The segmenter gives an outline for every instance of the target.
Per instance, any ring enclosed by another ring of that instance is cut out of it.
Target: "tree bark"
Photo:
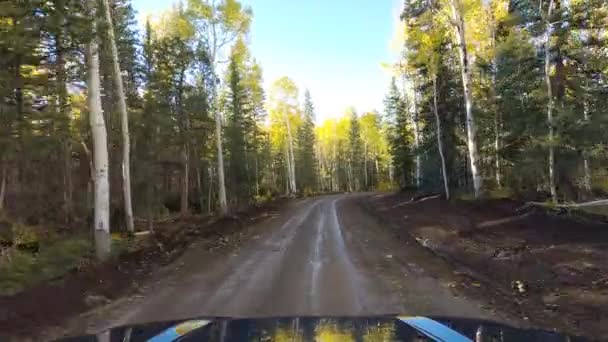
[[[256,196],[259,196],[260,194],[259,175],[259,152],[258,154],[256,150],[255,159],[255,192]]]
[[[94,200],[91,195],[93,187],[95,174],[95,170],[93,157],[90,150],[86,144],[83,140],[80,140],[82,146],[88,161],[89,167],[89,176],[87,184],[87,192],[86,196],[87,206],[87,210],[94,208]]]
[[[209,183],[208,196],[207,207],[208,205],[207,212],[210,214],[212,210],[212,203],[213,183],[213,169],[211,166],[208,168],[209,178]]]
[[[134,226],[131,191],[130,166],[130,139],[127,107],[123,83],[122,74],[120,68],[112,18],[111,16],[109,2],[108,0],[102,0],[102,5],[104,8],[109,43],[111,51],[114,79],[114,87],[115,85],[118,101],[118,108],[120,113],[122,140],[122,161],[123,195],[125,216],[127,231],[133,234],[134,230]]]
[[[87,60],[88,72],[87,77],[89,117],[93,141],[93,147],[95,174],[94,189],[94,225],[96,254],[98,259],[103,260],[107,259],[110,254],[111,244],[109,220],[110,205],[109,200],[110,191],[109,186],[109,173],[107,139],[107,134],[101,103],[99,65],[99,53],[96,33],[95,8],[97,3],[93,0],[87,1],[90,10],[92,25],[92,36],[91,40],[87,45]]]
[[[456,28],[459,48],[459,53],[461,68],[461,74],[464,93],[464,98],[466,114],[467,142],[469,163],[474,190],[475,198],[480,198],[482,189],[482,179],[479,170],[479,161],[476,132],[476,125],[472,109],[473,105],[471,90],[471,85],[470,64],[466,42],[465,27],[460,0],[450,0],[450,2],[453,18],[453,23]]]
[[[412,116],[414,128],[414,148],[416,149],[415,162],[415,184],[417,188],[420,188],[422,175],[421,174],[421,158],[419,149],[420,147],[420,130],[418,110],[417,96],[417,92],[415,84],[414,80],[414,90],[413,88],[414,96],[413,102],[414,106],[413,117]]]
[[[199,202],[200,212],[202,215],[203,211],[204,199],[202,184],[202,178],[201,180],[202,175],[200,166],[197,165],[195,169],[196,175],[196,179],[197,189],[199,197]]]
[[[364,145],[364,185],[366,190],[368,190],[368,172],[367,153],[367,142],[365,142]]]
[[[180,153],[180,157],[182,161],[182,168],[180,191],[180,215],[184,217],[189,215],[189,189],[190,179],[189,175],[190,167],[190,144],[189,142],[190,138],[189,133],[190,127],[189,116],[184,110],[183,95],[184,89],[185,75],[186,71],[184,66],[180,72],[177,88],[178,88],[177,106],[178,116],[182,121],[181,124],[181,132],[183,140],[182,149]]]
[[[450,200],[450,194],[448,176],[443,146],[442,137],[441,120],[438,112],[437,85],[437,76],[433,74],[433,105],[436,122],[437,143],[441,161],[442,173],[444,188],[446,199]]]
[[[590,165],[588,151],[586,148],[583,151],[583,167],[584,171],[583,182],[583,186],[586,192],[590,193],[592,189],[591,184],[591,176]],[[583,107],[583,118],[585,123],[588,124],[590,119],[589,110],[589,105],[587,97],[587,89],[585,89]]]
[[[222,139],[221,115],[217,108],[216,92],[217,86],[214,81],[213,91],[213,95],[214,109],[216,112],[215,116],[216,136],[217,157],[218,169],[218,198],[220,209],[220,213],[224,216],[228,214],[228,208],[227,204],[225,183],[224,164],[223,156]],[[212,74],[214,79],[216,78],[214,71]]]
[[[146,171],[148,179],[146,186],[146,202],[148,222],[148,229],[150,232],[154,232],[154,216],[153,207],[154,185],[152,181],[152,175],[150,169]],[[152,167],[148,166],[148,169]]]
[[[501,162],[500,156],[501,140],[500,138],[501,134],[501,129],[502,125],[501,121],[501,115],[497,109],[495,112],[495,120],[494,124],[495,134],[495,140],[494,145],[495,151],[495,179],[498,189],[502,188],[502,183]]]
[[[212,36],[210,59],[212,83],[212,101],[213,109],[215,112],[216,140],[218,172],[218,200],[220,208],[220,213],[223,217],[228,214],[228,208],[226,196],[225,179],[222,140],[221,113],[218,110],[217,87],[219,80],[215,72],[216,56],[220,47],[217,39],[215,23],[212,23]],[[211,17],[214,18],[216,17],[215,13],[216,9],[215,2],[211,5]]]
[[[501,189],[502,185],[501,160],[500,156],[502,125],[502,119],[501,114],[498,108],[498,101],[496,87],[496,81],[498,70],[498,64],[496,59],[496,55],[494,55],[491,62],[492,73],[491,80],[491,96],[493,104],[494,118],[494,127],[495,139],[494,143],[495,179],[497,188]],[[491,17],[492,50],[496,50],[496,45],[497,23],[492,10],[491,6],[489,6],[488,11]],[[507,11],[508,9],[508,1],[507,3]]]
[[[544,42],[545,44],[545,64],[544,62],[545,81],[547,88],[547,94],[548,98],[547,105],[548,142],[549,153],[548,160],[549,184],[551,198],[553,202],[557,202],[557,197],[555,179],[555,162],[554,139],[554,130],[553,115],[554,103],[551,78],[550,79],[551,63],[550,43],[552,26],[550,22],[550,18],[553,10],[553,0],[549,0],[549,3],[547,11],[547,15],[545,19],[546,23]]]
[[[7,168],[5,164],[3,162],[2,167],[2,169],[0,177],[1,177],[0,182],[0,213],[4,210],[4,206],[6,193],[7,179]]]
[[[289,164],[288,162],[289,170],[289,189],[290,195],[295,195],[297,192],[296,184],[295,167],[295,161],[293,143],[293,139],[291,130],[291,126],[288,115],[285,112],[285,118],[287,130],[288,140],[288,152]]]
[[[58,102],[59,110],[63,117],[64,123],[61,128],[63,155],[64,189],[63,187],[64,207],[64,218],[67,224],[72,221],[73,213],[73,186],[72,167],[71,163],[72,159],[72,141],[70,131],[70,126],[72,119],[70,111],[68,107],[68,95],[66,85],[66,76],[64,54],[62,28],[59,28],[55,36],[56,46],[56,82],[58,97]],[[63,2],[58,0],[57,6],[63,8]]]
[[[183,169],[182,170],[181,185],[180,208],[180,215],[183,217],[188,216],[189,212],[189,155],[187,146],[184,146],[181,152],[182,165]]]
[[[380,175],[379,164],[378,157],[376,154],[375,159],[375,168],[376,176],[375,181],[377,186],[379,183]]]

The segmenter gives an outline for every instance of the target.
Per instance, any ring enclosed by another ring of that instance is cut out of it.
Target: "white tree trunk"
[[[364,184],[365,190],[368,190],[368,173],[367,150],[367,142],[365,142],[364,145]]]
[[[189,180],[190,178],[189,173],[190,169],[189,164],[189,150],[187,142],[183,148],[181,152],[182,166],[183,170],[182,171],[180,202],[180,216],[185,217],[189,215]]]
[[[211,202],[212,202],[213,184],[213,169],[210,165],[208,168],[209,180],[209,184],[207,206],[208,206],[207,211],[210,215],[212,207]]]
[[[289,190],[291,195],[295,195],[297,192],[296,184],[295,165],[295,161],[293,144],[293,140],[290,121],[286,112],[285,114],[285,118],[287,130],[288,142],[288,152],[289,164],[288,162],[289,170]]]
[[[479,160],[476,133],[476,126],[472,109],[473,105],[472,101],[471,86],[470,63],[466,44],[465,25],[461,10],[461,5],[460,0],[450,0],[450,2],[453,18],[453,22],[455,26],[458,40],[460,61],[461,65],[461,72],[464,94],[466,117],[467,135],[468,157],[474,189],[475,197],[479,199],[482,189],[482,179],[478,169],[479,165]]]
[[[494,131],[495,135],[494,144],[495,180],[498,189],[502,188],[502,179],[500,151],[501,145],[502,123],[502,117],[500,112],[498,109],[498,100],[496,88],[496,81],[498,70],[498,66],[496,52],[491,61],[491,96],[493,104],[494,116]],[[492,2],[487,2],[485,5],[490,18],[491,36],[491,49],[495,51],[496,49],[496,38],[498,23],[494,15],[494,11],[492,7]],[[507,12],[508,11],[509,3],[508,1],[505,2]]]
[[[413,115],[412,120],[413,118],[414,132],[414,148],[416,149],[415,158],[415,184],[418,189],[421,185],[422,174],[421,176],[421,157],[419,149],[420,147],[420,128],[418,110],[417,96],[416,87],[414,81],[414,86],[413,93],[414,91],[413,108]]]
[[[213,108],[215,111],[215,115],[217,159],[218,187],[218,200],[220,208],[220,213],[223,217],[228,214],[228,208],[226,194],[224,165],[222,141],[222,129],[221,114],[218,109],[217,90],[217,86],[215,70],[212,70],[212,76],[214,80],[212,88],[212,98]],[[212,55],[213,59],[210,64],[215,63],[215,54],[216,48],[214,47]]]
[[[259,196],[260,194],[260,188],[259,175],[260,177],[259,170],[259,154],[257,150],[256,149],[255,160],[255,192],[256,196]]]
[[[286,175],[287,177],[285,185],[285,193],[288,197],[291,193],[291,160],[290,155],[289,148],[288,144],[285,144],[286,165]]]
[[[376,186],[380,185],[379,184],[380,174],[379,166],[378,157],[376,154],[375,158],[375,162],[376,178]],[[392,183],[392,180],[391,181]]]
[[[497,62],[495,57],[492,61],[492,88],[494,111],[494,121],[495,139],[494,143],[495,161],[495,179],[497,187],[500,188],[502,187],[502,181],[501,162],[500,153],[501,145],[502,123],[502,117],[500,112],[498,108],[498,103],[496,93]],[[493,32],[493,40],[495,43],[495,32]]]
[[[495,150],[495,180],[498,188],[502,188],[502,182],[501,163],[499,151],[500,151],[501,142],[500,138],[501,132],[501,118],[498,109],[495,114],[495,140],[494,144]]]
[[[108,0],[102,0],[102,4],[105,10],[105,16],[107,27],[108,38],[111,51],[114,79],[114,83],[118,97],[118,107],[121,119],[122,147],[122,151],[123,155],[122,164],[123,192],[125,217],[128,232],[133,233],[134,227],[131,190],[130,167],[130,141],[127,106],[126,101],[121,71],[120,68],[113,24]]]
[[[591,175],[589,158],[587,148],[583,152],[583,163],[584,173],[583,184],[584,188],[587,192],[591,192]],[[588,123],[590,119],[589,112],[589,105],[588,100],[586,94],[587,89],[585,89],[585,96],[583,104],[583,118],[586,123]]]
[[[218,172],[218,199],[220,207],[220,213],[224,216],[228,214],[228,209],[226,196],[225,181],[224,169],[223,152],[222,144],[221,127],[221,119],[219,111],[216,111],[216,137]]]
[[[435,117],[436,121],[436,125],[437,143],[441,161],[442,173],[443,180],[446,199],[450,200],[450,194],[447,170],[446,163],[443,146],[442,137],[441,121],[439,115],[438,111],[437,96],[437,84],[436,75],[433,75],[433,104]]]
[[[87,77],[89,117],[93,141],[93,149],[95,173],[94,180],[94,218],[95,246],[97,258],[101,260],[107,259],[110,254],[111,244],[109,220],[110,205],[109,202],[110,191],[109,186],[109,176],[107,138],[106,128],[101,103],[99,65],[99,56],[98,45],[96,35],[96,21],[92,19],[93,37],[87,45],[87,64],[88,70]],[[96,3],[92,0],[87,1],[91,9],[91,18],[95,18],[95,11]]]
[[[549,180],[549,185],[551,197],[553,202],[557,201],[555,178],[555,162],[554,139],[554,131],[553,114],[554,102],[550,75],[551,69],[551,64],[550,43],[552,26],[550,22],[550,18],[553,10],[553,0],[550,0],[547,11],[545,35],[544,39],[545,47],[545,64],[544,68],[545,74],[545,80],[547,88],[547,97],[548,95],[547,108],[548,140],[549,150],[548,162]]]

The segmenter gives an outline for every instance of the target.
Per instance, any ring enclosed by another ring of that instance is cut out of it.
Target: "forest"
[[[0,2],[0,207],[2,226],[3,259],[11,254],[13,245],[28,245],[28,226],[54,226],[67,235],[92,235],[97,257],[104,260],[111,254],[113,232],[135,233],[137,225],[154,232],[154,223],[172,215],[228,215],[271,199],[337,192],[382,191],[410,188],[443,194],[447,199],[501,196],[555,204],[597,200],[608,193],[608,152],[606,145],[608,126],[608,4],[602,0],[405,0],[397,34],[402,48],[399,58],[384,65],[393,77],[387,87],[384,108],[365,113],[352,108],[321,122],[315,117],[314,92],[300,88],[287,76],[274,80],[268,90],[264,88],[263,67],[249,49],[250,31],[255,11],[234,0],[187,0],[140,22],[129,0],[14,0]]]

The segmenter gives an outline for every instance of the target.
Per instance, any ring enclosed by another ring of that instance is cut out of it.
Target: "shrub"
[[[70,271],[77,269],[80,263],[83,258],[90,258],[92,254],[91,244],[88,240],[74,239],[68,239],[66,240],[60,240],[50,244],[46,247],[42,248],[37,258],[40,272],[43,279],[54,279],[60,277]]]
[[[17,249],[13,249],[3,265],[0,265],[0,294],[7,295],[13,294],[42,281],[55,279],[60,277],[71,271],[78,269],[83,260],[90,259],[92,253],[91,242],[81,239],[64,239],[51,241],[43,244],[38,253],[34,253]]]

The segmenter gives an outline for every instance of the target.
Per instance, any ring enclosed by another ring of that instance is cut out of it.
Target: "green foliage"
[[[405,98],[401,96],[397,87],[395,78],[393,78],[390,85],[388,94],[385,99],[385,117],[389,126],[389,140],[390,148],[393,159],[394,175],[397,183],[402,188],[411,183],[411,168],[413,164],[412,145],[413,147],[413,133],[408,124],[407,110],[408,106]]]
[[[250,65],[246,59],[248,52],[241,40],[235,46],[231,55],[228,67],[228,87],[224,96],[223,107],[227,117],[227,125],[225,131],[227,154],[227,177],[228,181],[227,186],[230,197],[236,202],[235,209],[250,204],[255,194],[255,180],[250,171],[254,166],[257,155],[257,142],[256,138],[257,130],[255,98],[246,86],[244,74],[249,72]]]
[[[543,201],[549,189],[549,148],[555,151],[555,174],[559,201],[579,200],[598,195],[593,189],[598,180],[597,174],[606,164],[606,155],[595,151],[605,146],[605,133],[607,120],[605,88],[608,61],[605,48],[605,34],[600,27],[605,27],[608,10],[606,3],[601,1],[574,1],[567,4],[556,1],[551,17],[547,17],[547,2],[453,0],[436,2],[408,1],[402,14],[403,56],[396,65],[397,75],[404,80],[403,98],[417,99],[415,106],[409,106],[410,117],[397,116],[398,90],[391,84],[384,109],[392,120],[391,148],[397,181],[410,184],[408,176],[414,172],[413,158],[418,155],[423,161],[423,189],[438,191],[442,184],[438,168],[437,133],[443,138],[450,184],[458,190],[467,191],[471,186],[465,126],[466,122],[462,98],[463,94],[456,28],[450,4],[455,3],[462,13],[470,66],[472,100],[477,133],[475,137],[480,155],[479,168],[489,195],[499,192]],[[547,105],[549,101],[543,60],[549,52],[549,75],[552,91],[554,137],[549,137]],[[410,149],[411,143],[401,133],[410,127],[415,119],[422,128],[422,143],[419,149]],[[442,123],[441,132],[437,132],[433,110],[433,79],[437,81],[438,114]],[[552,22],[548,49],[542,45],[548,22]],[[591,186],[584,184],[587,177]]]
[[[6,295],[13,294],[42,281],[51,280],[58,278],[71,271],[77,270],[82,262],[92,257],[92,249],[91,244],[88,240],[78,239],[65,239],[53,241],[45,241],[41,246],[39,253],[34,253],[17,250],[10,251],[10,255],[4,264],[0,265],[0,294]]]
[[[3,274],[0,278],[0,294],[5,295],[15,294],[27,286],[32,284],[38,269],[37,266],[37,260],[32,254],[24,252],[17,251],[10,254],[10,261],[5,261],[4,265],[0,265],[0,274]]]
[[[297,137],[297,151],[296,158],[298,189],[305,195],[314,194],[317,190],[317,165],[315,153],[315,118],[314,107],[310,93],[307,89],[304,95],[303,121],[298,130]]]
[[[349,149],[348,153],[349,183],[349,191],[353,191],[362,189],[364,184],[363,175],[363,163],[361,157],[363,153],[363,143],[361,137],[359,119],[354,109],[350,109],[350,118],[348,138]]]
[[[13,240],[15,245],[21,245],[25,246],[36,245],[39,243],[39,237],[34,228],[20,224],[14,224],[12,230],[13,228]]]
[[[359,117],[351,110],[339,119],[328,119],[316,128],[316,136],[320,190],[333,192],[342,191],[380,190],[388,190],[393,188],[391,173],[389,146],[387,139],[387,125],[376,112],[365,113]]]
[[[42,248],[36,257],[37,261],[37,267],[40,273],[39,276],[45,279],[54,279],[59,277],[70,271],[77,269],[83,259],[92,257],[92,248],[91,244],[88,240],[76,239],[67,239],[48,243],[48,246]]]

